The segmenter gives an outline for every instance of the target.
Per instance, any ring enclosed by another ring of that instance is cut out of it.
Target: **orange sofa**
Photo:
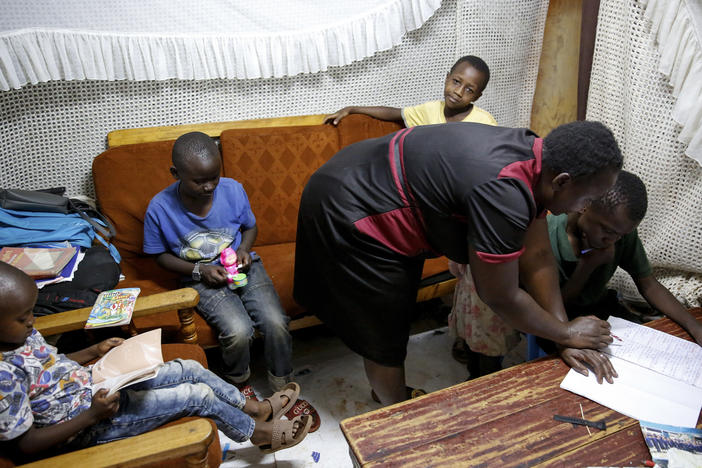
[[[139,286],[143,294],[149,294],[179,287],[177,275],[160,268],[153,258],[142,254],[143,220],[147,206],[152,197],[174,181],[169,171],[173,141],[181,134],[197,130],[219,138],[223,162],[221,175],[235,179],[243,184],[257,220],[258,234],[254,249],[260,255],[280,297],[283,307],[292,319],[291,330],[320,322],[313,317],[305,317],[305,311],[294,302],[292,295],[297,214],[301,193],[310,175],[341,148],[358,141],[384,135],[400,129],[400,125],[354,114],[343,120],[337,127],[321,124],[323,116],[309,116],[143,129],[119,130],[108,135],[109,149],[95,158],[93,165],[93,176],[99,208],[115,226],[117,231],[114,243],[122,256],[122,271],[126,278],[118,287]],[[181,332],[180,340],[197,342],[206,347],[217,345],[215,332],[196,313],[193,327],[183,315],[166,312],[133,320],[138,330],[159,327]],[[451,292],[454,280],[433,282],[420,290],[419,302]],[[445,258],[426,261],[424,277],[447,273],[447,262]],[[190,332],[183,336],[183,327],[190,325]]]

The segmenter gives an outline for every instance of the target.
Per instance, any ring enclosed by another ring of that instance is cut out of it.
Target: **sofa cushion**
[[[171,152],[174,141],[146,143],[121,146],[107,150],[93,160],[93,176],[96,194],[100,209],[115,226],[117,233],[113,241],[123,256],[127,252],[141,254],[143,250],[143,222],[146,210],[152,197],[175,181],[169,171],[171,164]]]
[[[123,256],[121,264],[122,273],[126,279],[119,282],[117,287],[122,288],[133,287],[137,287],[141,288],[140,295],[145,296],[170,290],[178,289],[180,287],[180,275],[176,273],[169,271],[159,266],[153,257],[147,256],[139,256],[129,253]]]
[[[403,123],[383,121],[359,114],[354,114],[346,117],[338,124],[339,140],[340,149],[349,145],[366,139],[380,137],[404,128]]]
[[[250,129],[233,129],[222,132],[220,139],[223,162],[223,175],[240,181],[246,191],[256,219],[259,231],[255,246],[284,243],[295,241],[298,208],[302,191],[312,173],[340,149],[337,128],[329,125],[258,128]]]
[[[305,314],[305,310],[294,301],[293,296],[295,242],[289,242],[287,243],[275,244],[255,247],[254,249],[261,258],[264,264],[265,268],[277,291],[283,308],[290,317],[300,316]]]
[[[448,271],[448,258],[441,256],[443,257],[434,258],[425,260],[422,275],[422,279],[424,279],[434,275]]]

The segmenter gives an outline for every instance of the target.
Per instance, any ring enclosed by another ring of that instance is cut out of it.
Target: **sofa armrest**
[[[197,334],[193,320],[194,308],[199,303],[199,294],[194,288],[183,288],[179,289],[137,298],[134,310],[133,317],[140,317],[170,310],[177,309],[181,326],[181,331],[186,343],[197,344]],[[87,307],[40,317],[36,318],[34,327],[46,336],[82,329],[90,314],[91,307]]]
[[[45,459],[21,466],[35,468],[65,466],[118,467],[139,466],[159,461],[176,458],[185,458],[189,467],[206,467],[208,460],[208,448],[215,435],[212,426],[207,419],[196,419],[179,424],[151,431],[140,435],[117,441],[92,447]]]

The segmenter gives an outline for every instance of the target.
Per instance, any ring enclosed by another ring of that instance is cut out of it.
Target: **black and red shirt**
[[[325,178],[326,194],[322,202],[332,217],[352,223],[359,232],[371,237],[394,252],[407,256],[439,254],[461,263],[468,263],[468,244],[474,247],[482,261],[498,263],[514,260],[522,253],[525,233],[533,219],[544,214],[543,208],[536,206],[533,191],[540,177],[542,140],[528,129],[499,127],[463,122],[409,128],[384,137],[364,141],[345,148],[320,169],[314,176]]]

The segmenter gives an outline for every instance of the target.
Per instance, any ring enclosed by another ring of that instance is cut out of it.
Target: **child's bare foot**
[[[271,416],[273,412],[273,408],[270,400],[266,399],[262,401],[258,401],[247,399],[243,411],[254,419],[257,423],[267,421]],[[288,404],[289,400],[288,396],[282,395],[281,400],[284,406]]]

